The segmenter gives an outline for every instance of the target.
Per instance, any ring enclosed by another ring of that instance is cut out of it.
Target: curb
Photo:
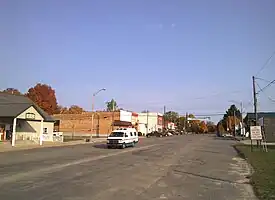
[[[46,148],[63,147],[69,146],[82,145],[80,144],[84,145],[97,143],[101,143],[105,141],[97,141],[85,142],[81,140],[81,143],[79,140],[79,143],[63,143],[59,144],[53,145],[46,146],[48,145],[42,146],[44,145],[40,146],[39,145],[37,146],[31,146],[21,147],[23,148],[19,147],[13,147],[5,149],[6,148],[0,149],[0,153],[2,153],[14,151],[21,151],[35,149]]]

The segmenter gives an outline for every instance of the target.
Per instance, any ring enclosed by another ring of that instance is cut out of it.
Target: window
[[[130,132],[130,135],[133,136],[132,132]]]
[[[134,136],[137,136],[137,134],[138,133],[134,132]]]
[[[110,135],[110,137],[123,137],[124,133],[122,132],[112,132]]]
[[[26,113],[25,116],[26,119],[35,119],[35,114],[33,113]]]
[[[48,132],[48,128],[44,128],[43,134],[47,134]]]

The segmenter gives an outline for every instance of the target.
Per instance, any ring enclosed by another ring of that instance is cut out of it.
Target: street
[[[161,138],[143,138],[135,148],[119,149],[106,149],[104,144],[74,145],[76,146],[46,148],[0,153],[0,193],[1,199],[8,200],[26,199],[45,200],[82,200],[86,199],[93,200],[114,200],[129,199],[133,200],[158,199],[190,199],[195,200],[204,199],[219,200],[256,199],[246,177],[249,173],[249,169],[245,161],[239,158],[231,145],[236,141],[218,139],[211,135],[185,135]]]

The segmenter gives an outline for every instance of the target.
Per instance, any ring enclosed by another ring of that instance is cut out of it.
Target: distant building
[[[59,130],[65,133],[64,135],[84,136],[88,136],[105,137],[111,133],[113,129],[124,127],[135,127],[135,124],[132,123],[138,119],[134,119],[133,119],[131,111],[120,110],[113,112],[104,111],[92,112],[85,112],[81,114],[60,114],[54,115],[55,118],[60,120]],[[94,113],[94,125],[92,125],[92,116]],[[135,118],[136,114],[134,114],[134,118]]]
[[[149,112],[147,113],[138,113],[138,131],[145,135],[153,131],[161,131],[163,127],[163,114],[159,113]],[[147,123],[148,121],[148,125]]]
[[[275,142],[275,112],[259,112],[258,114],[257,112],[258,124],[262,126],[262,130],[264,131],[267,143],[268,142]],[[247,113],[246,118],[245,116],[244,121],[246,125],[246,130],[249,131],[250,131],[250,126],[254,126],[255,124],[255,114],[253,113]]]
[[[176,128],[175,123],[171,122],[167,122],[166,125],[166,127],[170,130],[175,130]]]

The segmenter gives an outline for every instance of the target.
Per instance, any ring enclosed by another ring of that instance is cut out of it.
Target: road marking
[[[54,172],[70,166],[78,165],[84,163],[86,163],[99,160],[105,158],[122,154],[136,151],[149,148],[158,145],[156,144],[152,144],[154,145],[149,145],[141,147],[131,148],[133,149],[128,149],[116,152],[89,158],[82,159],[67,163],[63,164],[58,164],[50,167],[44,168],[37,170],[28,172],[24,172],[9,176],[5,177],[2,177],[0,180],[0,188],[4,183],[8,183],[12,182],[17,181],[26,177],[34,176],[44,173]]]

